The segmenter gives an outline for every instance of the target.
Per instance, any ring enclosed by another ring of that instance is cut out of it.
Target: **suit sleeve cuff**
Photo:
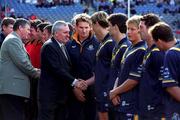
[[[78,80],[79,79],[74,79],[74,80],[71,85],[73,87],[74,87]]]

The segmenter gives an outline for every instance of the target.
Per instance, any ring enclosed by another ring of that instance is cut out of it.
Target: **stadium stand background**
[[[108,12],[109,14],[112,13],[119,13],[117,12],[127,13],[127,0],[112,0],[110,1],[104,0],[72,0],[22,0],[1,0],[0,5],[0,20],[2,20],[4,16],[22,17],[30,19],[34,19],[37,18],[49,21],[53,23],[54,22],[61,19],[70,22],[74,15],[80,13],[85,12],[91,14],[95,11],[99,10],[103,10]],[[180,0],[131,0],[131,15],[136,14],[141,14],[150,13],[150,12],[158,14],[161,18],[163,20],[169,24],[170,24],[174,31],[177,38],[180,39]]]

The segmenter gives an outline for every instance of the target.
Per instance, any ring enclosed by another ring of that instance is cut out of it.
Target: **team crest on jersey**
[[[94,50],[94,46],[93,45],[89,45],[87,49],[91,51]]]
[[[76,45],[75,45],[73,46],[72,47],[72,48],[76,48]]]

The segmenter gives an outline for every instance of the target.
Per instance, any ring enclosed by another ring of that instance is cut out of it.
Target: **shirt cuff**
[[[78,79],[74,79],[74,80],[71,85],[73,88],[77,82],[78,81],[80,81]]]

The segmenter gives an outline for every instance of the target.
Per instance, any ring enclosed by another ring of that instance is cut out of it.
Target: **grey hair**
[[[65,26],[69,25],[64,21],[59,21],[61,20],[57,21],[53,24],[52,31],[52,35],[53,35],[58,31],[64,26]]]

